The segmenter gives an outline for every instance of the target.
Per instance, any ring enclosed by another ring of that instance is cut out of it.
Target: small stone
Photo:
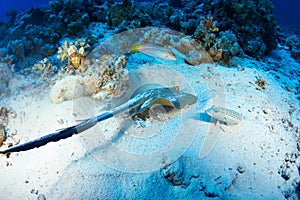
[[[243,174],[245,171],[245,167],[241,165],[240,164],[237,168],[237,171],[241,174]]]
[[[63,119],[59,119],[57,120],[58,124],[62,125],[63,123],[64,125],[64,120]]]
[[[46,200],[46,199],[45,195],[40,193],[37,198],[37,200]]]
[[[291,170],[287,168],[286,169],[281,171],[281,176],[285,181],[286,179],[286,181],[290,179],[291,175]]]

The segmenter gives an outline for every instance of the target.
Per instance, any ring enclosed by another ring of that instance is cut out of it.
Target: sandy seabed
[[[182,90],[196,95],[198,99],[197,103],[186,108],[179,114],[164,122],[152,120],[146,121],[146,127],[142,128],[121,115],[100,123],[95,127],[79,135],[32,150],[0,157],[0,199],[148,199],[284,199],[285,191],[295,189],[291,184],[299,179],[297,165],[298,159],[291,163],[289,174],[288,180],[284,179],[279,171],[287,165],[287,154],[298,153],[297,149],[299,117],[299,102],[294,94],[286,90],[286,75],[279,79],[272,72],[257,68],[259,62],[245,59],[240,68],[231,68],[206,64],[195,66],[177,63],[152,65],[144,64],[131,71],[131,78],[135,78],[143,83],[152,82],[166,86],[178,85]],[[66,101],[60,104],[52,104],[49,98],[50,87],[33,88],[26,87],[20,92],[1,100],[1,105],[11,108],[16,113],[16,117],[10,119],[7,129],[8,133],[17,133],[12,137],[22,143],[62,128],[75,124],[77,119],[95,115],[106,110],[105,103],[89,99],[82,102],[78,100]],[[220,106],[234,110],[242,115],[244,119],[237,126],[227,126],[210,122],[204,112],[213,105]],[[266,82],[265,89],[261,89],[255,82],[260,74]],[[203,158],[199,156],[205,145],[209,147]],[[74,113],[83,111],[79,117]]]

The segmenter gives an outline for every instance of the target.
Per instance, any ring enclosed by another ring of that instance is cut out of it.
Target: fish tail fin
[[[131,53],[135,53],[139,52],[140,44],[133,44],[130,49],[130,51]]]

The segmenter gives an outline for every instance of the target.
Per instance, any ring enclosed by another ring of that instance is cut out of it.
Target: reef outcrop
[[[211,14],[214,19],[218,21],[218,26],[221,31],[225,31],[230,30],[236,35],[238,43],[242,48],[245,53],[253,57],[258,58],[262,58],[266,54],[276,47],[276,34],[277,24],[273,15],[273,7],[272,3],[268,0],[255,1],[253,0],[247,0],[243,1],[239,0],[228,1],[224,0],[204,0],[203,11],[207,14]]]
[[[108,101],[113,97],[121,95],[127,89],[129,82],[128,83],[129,77],[128,72],[125,68],[127,61],[125,56],[104,55],[97,59],[87,60],[84,65],[87,70],[82,73],[75,75],[67,75],[60,80],[59,79],[52,88],[50,92],[50,98],[53,103],[60,103],[66,100],[74,99],[86,95],[90,96],[95,99]]]
[[[42,8],[33,8],[23,13],[17,14],[14,12],[10,13],[10,20],[6,23],[0,23],[0,35],[2,39],[0,45],[1,62],[5,62],[10,66],[14,65],[14,68],[17,72],[33,65],[44,58],[53,56],[57,51],[61,39],[68,38],[75,40],[79,38],[87,38],[91,47],[103,37],[103,34],[93,34],[96,32],[91,30],[99,26],[96,24],[105,24],[111,29],[117,32],[146,26],[167,27],[187,35],[193,35],[200,40],[215,61],[226,64],[231,57],[244,54],[257,58],[261,58],[266,54],[276,47],[277,25],[272,13],[273,8],[272,3],[268,0],[257,1],[251,0],[242,1],[238,0],[231,1],[221,0],[207,0],[201,1],[197,0],[161,1],[152,1],[148,2],[127,0],[117,1],[89,0],[91,1],[75,0],[58,0],[49,2],[49,5]],[[293,48],[293,55],[299,55],[299,48]]]

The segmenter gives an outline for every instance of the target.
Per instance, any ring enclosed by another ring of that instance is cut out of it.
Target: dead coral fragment
[[[255,82],[261,89],[265,90],[266,89],[265,86],[267,82],[263,79],[261,75],[260,74],[258,78]]]
[[[37,72],[42,73],[40,74],[44,77],[49,77],[53,75],[58,71],[56,67],[52,65],[50,61],[46,58],[44,58],[33,66],[32,70]]]
[[[63,72],[68,71],[66,72],[73,73],[74,73],[74,70],[79,70],[81,73],[86,71],[86,69],[84,65],[84,63],[86,55],[86,51],[90,46],[90,45],[85,43],[85,40],[80,40],[80,39],[74,42],[69,42],[65,41],[62,46],[58,48],[58,58],[63,61],[67,59],[68,60],[67,64],[65,68],[63,68]]]

